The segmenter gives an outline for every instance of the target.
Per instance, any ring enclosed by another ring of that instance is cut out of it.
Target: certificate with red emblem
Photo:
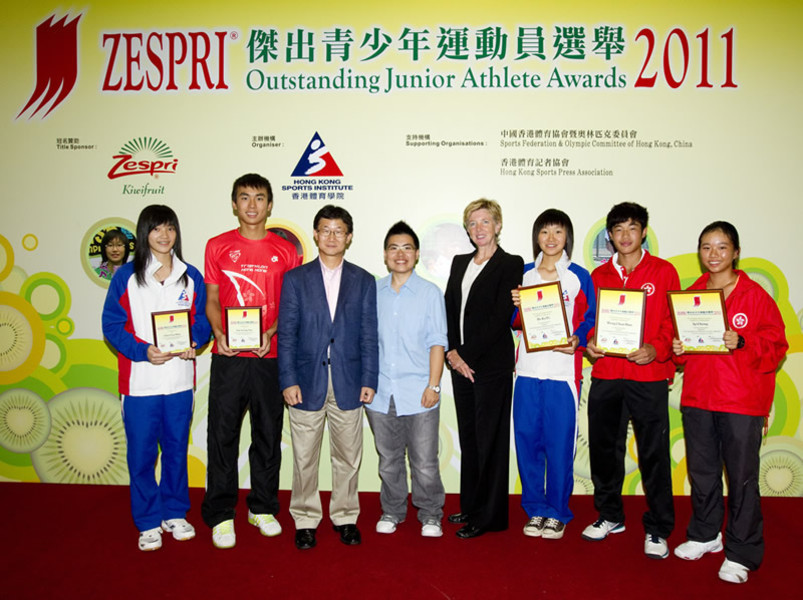
[[[597,307],[595,333],[595,344],[605,355],[616,356],[626,356],[642,347],[646,307],[646,292],[642,290],[633,290],[609,288],[599,288],[597,295]]]
[[[260,306],[247,306],[243,307],[225,307],[227,344],[232,351],[251,351],[259,349],[262,345],[262,310]]]
[[[723,337],[727,329],[726,311],[723,291],[718,289],[704,290],[668,291],[668,295],[670,310],[677,339],[683,343],[684,353],[689,354],[731,354],[724,344]]]
[[[161,352],[173,354],[180,354],[192,348],[190,321],[190,310],[186,310],[151,312],[154,344]]]
[[[521,322],[524,341],[527,352],[534,352],[570,346],[569,338],[571,334],[566,315],[562,289],[558,281],[519,288]]]

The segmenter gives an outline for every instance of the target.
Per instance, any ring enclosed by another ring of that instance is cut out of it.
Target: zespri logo
[[[178,158],[174,158],[171,148],[164,142],[156,138],[147,137],[133,139],[123,145],[118,153],[112,157],[116,161],[108,173],[108,179],[115,179],[135,175],[150,175],[155,177],[161,174],[175,174],[178,166]]]
[[[342,172],[324,143],[317,131],[313,136],[292,173],[292,177],[343,177]]]
[[[78,69],[78,24],[83,14],[80,14],[68,22],[68,15],[55,22],[55,13],[36,27],[36,46],[35,66],[36,80],[35,87],[28,101],[18,114],[17,118],[30,109],[34,108],[28,118],[32,118],[41,110],[50,104],[50,108],[40,116],[45,118],[71,94],[77,79]]]

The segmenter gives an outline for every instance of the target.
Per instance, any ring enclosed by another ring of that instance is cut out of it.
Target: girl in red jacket
[[[764,547],[758,478],[762,432],[774,395],[776,371],[788,348],[781,315],[773,299],[743,272],[736,269],[740,249],[738,232],[729,222],[717,221],[707,226],[700,235],[698,245],[700,261],[706,272],[688,289],[720,289],[724,292],[728,329],[723,336],[724,345],[733,352],[723,355],[685,355],[682,341],[674,338],[673,349],[679,363],[685,365],[681,403],[693,513],[687,529],[687,541],[675,548],[674,555],[687,560],[697,560],[707,553],[720,552],[723,548],[721,528],[724,518],[722,467],[724,463],[728,478],[728,521],[725,530],[725,559],[719,571],[719,579],[734,583],[745,583],[750,570],[756,570],[762,562]]]

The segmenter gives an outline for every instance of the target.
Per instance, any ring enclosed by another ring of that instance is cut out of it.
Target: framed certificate
[[[225,307],[226,329],[226,341],[230,349],[236,351],[249,351],[259,349],[262,345],[262,312],[260,306],[250,306],[242,307]]]
[[[605,355],[616,356],[625,356],[639,349],[643,343],[643,335],[646,307],[646,291],[642,290],[615,289],[611,288],[599,288],[597,295],[597,307],[595,333],[595,344]]]
[[[723,291],[718,289],[704,290],[668,291],[668,296],[671,315],[677,338],[682,341],[685,354],[728,354],[732,353],[724,346],[723,336],[727,328],[727,317]]]
[[[161,352],[173,354],[180,354],[192,348],[190,321],[190,310],[186,310],[151,312],[154,344]]]
[[[554,348],[570,346],[569,337],[571,336],[565,311],[562,289],[558,281],[520,288],[520,311],[523,336],[527,352],[550,350]]]

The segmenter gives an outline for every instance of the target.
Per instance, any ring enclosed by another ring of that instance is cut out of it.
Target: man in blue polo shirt
[[[384,240],[384,260],[391,274],[377,281],[377,297],[379,348],[379,384],[373,403],[366,405],[366,414],[374,434],[379,459],[380,495],[383,513],[375,528],[378,533],[391,534],[406,517],[408,492],[405,453],[410,461],[413,505],[418,508],[418,519],[422,525],[421,536],[438,537],[442,536],[441,520],[443,515],[444,493],[438,462],[440,381],[443,369],[447,334],[444,300],[440,288],[416,275],[414,268],[419,258],[419,239],[411,227],[401,220],[390,228]]]

